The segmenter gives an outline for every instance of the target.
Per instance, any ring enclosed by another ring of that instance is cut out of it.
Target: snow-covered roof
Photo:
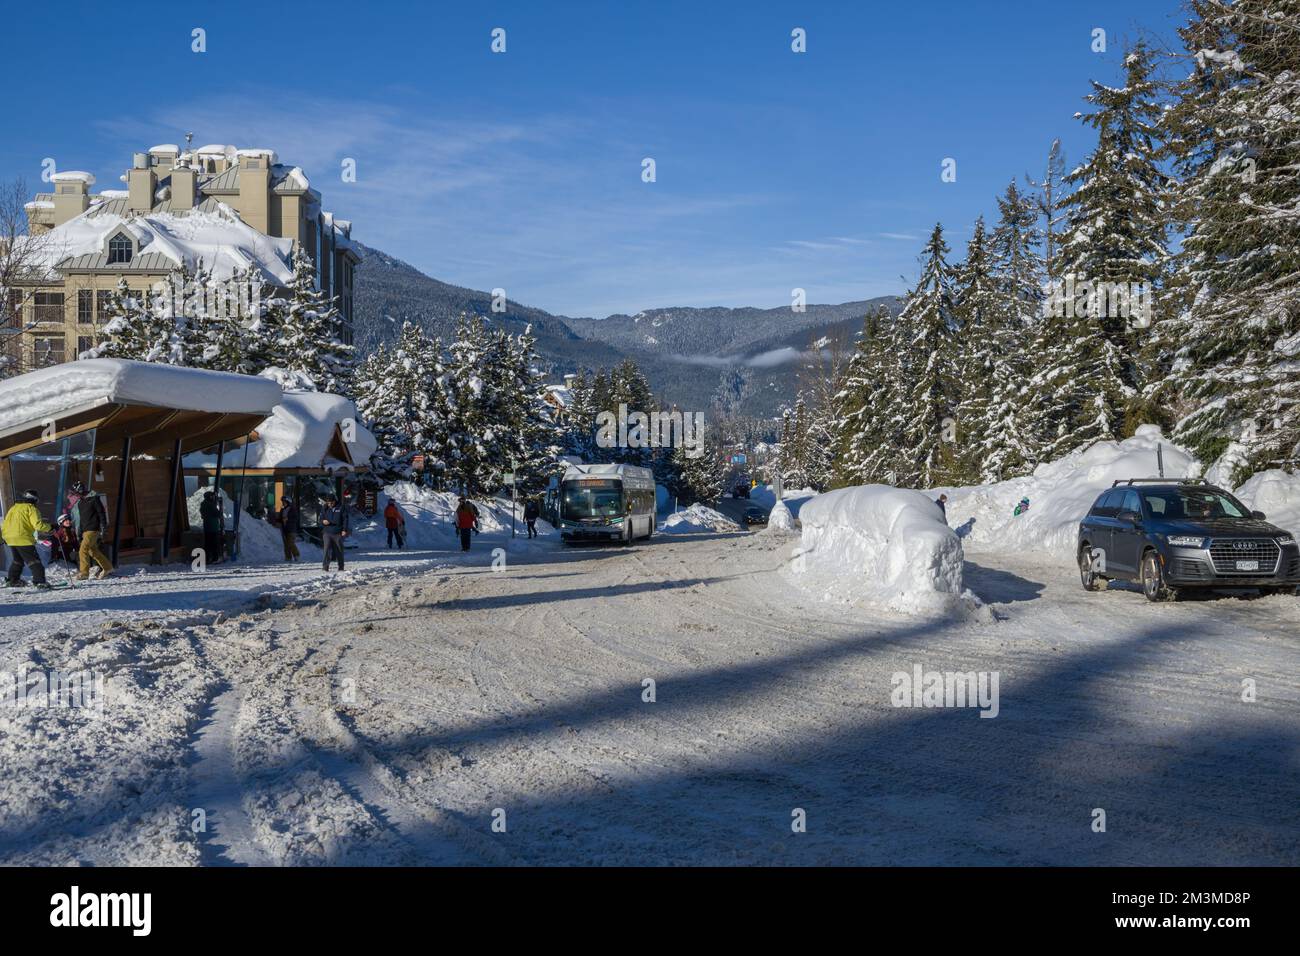
[[[125,264],[127,271],[171,271],[183,263],[192,270],[201,259],[217,281],[225,281],[236,273],[252,267],[266,280],[285,287],[292,279],[293,239],[270,237],[244,223],[233,209],[215,200],[207,200],[195,209],[132,213],[125,198],[117,197],[98,204],[39,238],[39,260],[33,267],[56,271],[106,270],[116,268],[107,262],[106,240],[124,228],[137,240],[137,261]]]
[[[0,381],[0,434],[20,429],[106,404],[140,405],[223,414],[268,414],[281,399],[281,388],[275,381],[243,375],[116,359],[93,359],[59,364]]]
[[[50,176],[50,181],[55,183],[66,182],[82,182],[89,186],[94,184],[96,180],[93,174],[83,171],[74,171],[67,171],[57,172]]]
[[[545,390],[556,402],[560,407],[567,408],[571,404],[572,396],[571,390],[568,386],[560,385],[546,385]]]
[[[222,144],[210,144],[200,147],[194,151],[195,155],[204,156],[210,155],[233,156],[236,151],[236,147]]]
[[[268,157],[272,166],[278,164],[278,155],[274,150],[267,148],[242,148],[235,151],[237,157]]]
[[[305,391],[286,391],[269,416],[256,427],[257,440],[247,443],[247,469],[325,469],[335,471],[366,467],[377,446],[374,436],[358,422],[355,405],[348,399],[334,394]],[[184,466],[191,468],[215,467],[215,454],[199,452],[185,457]],[[245,468],[244,448],[226,456],[226,468]],[[332,454],[344,448],[350,461]]]

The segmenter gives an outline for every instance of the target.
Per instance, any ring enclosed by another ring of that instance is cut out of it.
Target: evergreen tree
[[[694,457],[689,457],[684,446],[672,449],[673,478],[667,489],[683,503],[688,504],[696,502],[715,504],[723,495],[725,488],[725,472],[713,428],[706,427],[703,437],[702,452]]]
[[[185,347],[183,331],[179,325],[169,296],[161,296],[156,303],[153,293],[137,293],[129,289],[124,275],[108,297],[105,311],[108,317],[102,331],[109,337],[83,356],[87,358],[115,358],[174,365],[185,365]]]
[[[974,225],[965,260],[955,271],[954,295],[956,320],[961,332],[957,357],[958,375],[958,404],[954,422],[950,433],[957,446],[956,476],[963,482],[975,483],[981,477],[986,443],[989,439],[990,420],[997,370],[1003,346],[999,333],[1005,325],[1002,300],[997,285],[989,240],[982,215]]]

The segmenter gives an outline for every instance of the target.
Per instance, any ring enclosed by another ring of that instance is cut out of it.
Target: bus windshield
[[[600,479],[579,479],[564,482],[561,491],[561,517],[571,520],[579,520],[591,518],[616,517],[623,515],[623,497],[622,482]]]

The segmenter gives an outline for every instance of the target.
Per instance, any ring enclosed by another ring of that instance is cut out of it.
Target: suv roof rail
[[[1164,484],[1208,484],[1205,478],[1137,478],[1133,479],[1121,479],[1113,481],[1112,488],[1122,485],[1130,485],[1147,483]]]

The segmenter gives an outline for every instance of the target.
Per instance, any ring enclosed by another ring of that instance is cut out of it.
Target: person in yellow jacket
[[[5,588],[23,586],[22,577],[24,566],[30,566],[33,585],[39,589],[47,589],[51,586],[46,582],[44,567],[35,546],[35,539],[38,534],[52,531],[51,526],[43,520],[37,508],[39,497],[35,490],[27,490],[5,515],[0,530],[0,534],[11,553],[11,561],[4,584]]]

